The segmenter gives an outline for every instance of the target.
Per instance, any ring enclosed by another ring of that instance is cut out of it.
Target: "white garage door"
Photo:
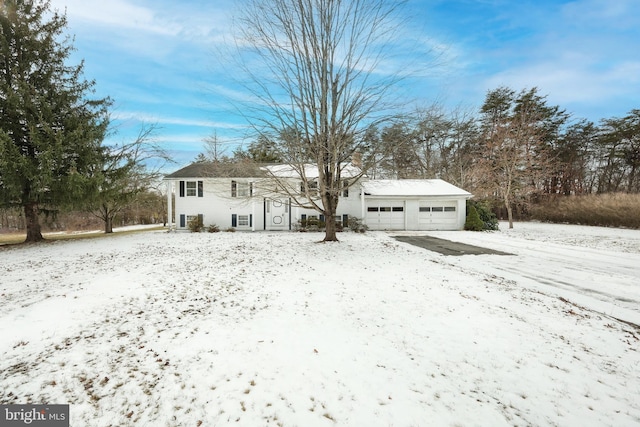
[[[418,221],[419,230],[452,230],[457,228],[457,220],[458,216],[457,207],[457,202],[437,201],[432,201],[428,202],[420,202],[419,206]]]
[[[405,207],[403,201],[395,201],[373,200],[367,202],[366,223],[370,230],[405,230]]]

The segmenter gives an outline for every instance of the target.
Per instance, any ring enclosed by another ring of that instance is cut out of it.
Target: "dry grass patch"
[[[640,194],[613,193],[609,194],[558,197],[536,206],[532,210],[532,218],[541,221],[557,223],[563,223],[598,226],[634,228],[640,228]]]
[[[102,238],[117,235],[125,235],[151,231],[157,231],[165,229],[162,225],[155,227],[128,230],[126,231],[118,231],[113,233],[107,234],[103,231],[77,232],[51,233],[42,233],[46,241],[66,240],[79,239]],[[8,233],[6,234],[0,234],[0,246],[2,245],[23,244],[26,238],[26,233]]]

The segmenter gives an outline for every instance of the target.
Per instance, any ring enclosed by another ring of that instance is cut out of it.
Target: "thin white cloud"
[[[638,88],[640,81],[640,61],[630,61],[611,65],[606,69],[593,68],[574,66],[570,63],[563,63],[552,62],[531,64],[518,68],[513,68],[496,74],[487,79],[483,86],[488,90],[502,86],[507,86],[517,90],[527,88],[538,87],[541,93],[549,96],[552,101],[562,107],[573,106],[584,106],[590,108],[610,105],[608,115],[621,114],[633,106],[626,104],[622,104],[620,100],[627,98],[631,88]]]
[[[566,20],[567,24],[572,26],[589,25],[601,28],[607,26],[618,29],[633,28],[637,29],[637,26],[640,21],[640,3],[636,0],[578,0],[566,4],[563,8],[563,16]]]
[[[579,116],[584,114],[595,120],[613,115],[622,114],[633,106],[632,94],[637,94],[640,89],[640,61],[636,52],[640,25],[640,3],[636,0],[577,0],[566,4],[538,8],[535,13],[527,14],[527,21],[515,14],[516,9],[502,8],[502,21],[512,37],[488,39],[470,38],[471,44],[459,44],[457,48],[465,62],[457,62],[465,67],[460,70],[463,76],[455,81],[467,89],[460,89],[479,97],[500,86],[507,86],[517,90],[534,87],[539,87],[541,94],[549,95],[549,101]]]
[[[173,35],[177,34],[181,31],[181,27],[171,22],[159,20],[157,14],[151,9],[133,4],[125,0],[111,0],[107,1],[97,0],[52,0],[52,6],[61,11],[66,10],[67,14],[71,20],[87,22],[95,24],[126,29],[132,29],[167,35]]]
[[[205,120],[189,119],[178,117],[168,117],[142,112],[135,112],[131,111],[127,112],[117,112],[117,111],[112,114],[112,119],[122,121],[135,121],[145,123],[151,123],[161,125],[171,125],[184,126],[199,127],[217,129],[243,129],[247,126],[231,123]]]
[[[71,22],[80,25],[84,24],[96,31],[96,26],[118,35],[123,30],[132,31],[143,34],[168,36],[199,43],[222,43],[225,39],[229,28],[228,5],[223,2],[214,2],[208,5],[185,2],[174,2],[156,1],[145,6],[130,0],[51,0],[53,8],[66,12]]]

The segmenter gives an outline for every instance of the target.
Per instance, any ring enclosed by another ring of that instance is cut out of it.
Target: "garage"
[[[365,221],[370,230],[405,230],[405,209],[404,202],[391,200],[372,200],[367,202],[365,220]]]
[[[418,218],[418,230],[449,230],[456,227],[458,218],[457,207],[457,202],[453,201],[419,201]]]
[[[472,197],[470,193],[440,179],[409,179],[407,180],[380,180],[363,182],[361,195],[362,209],[362,217],[366,225],[372,230],[414,230],[418,231],[433,230],[463,230],[466,216],[466,200]]]

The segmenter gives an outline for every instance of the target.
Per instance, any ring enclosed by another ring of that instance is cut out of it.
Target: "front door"
[[[267,230],[289,230],[289,201],[286,199],[269,199],[265,201],[266,215],[266,226]]]

